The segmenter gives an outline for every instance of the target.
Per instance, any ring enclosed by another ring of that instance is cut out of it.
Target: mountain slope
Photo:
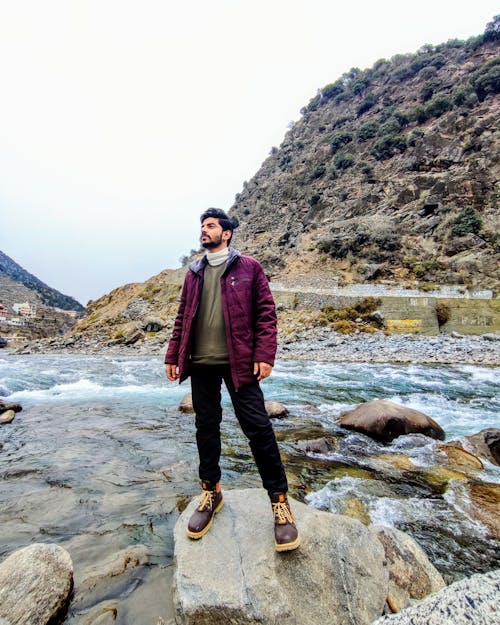
[[[63,310],[74,310],[81,313],[85,310],[83,306],[73,298],[63,294],[44,283],[35,276],[27,271],[23,268],[7,255],[0,251],[0,287],[1,299],[11,299],[8,294],[12,291],[16,301],[30,301],[34,303],[39,301],[48,306],[62,309]],[[26,288],[21,288],[16,292],[13,288],[12,282]],[[7,304],[12,305],[13,301],[1,301],[5,305]],[[22,299],[18,299],[21,295]]]
[[[343,284],[377,281],[407,285],[459,284],[497,289],[499,284],[498,181],[500,172],[498,115],[500,106],[499,18],[495,18],[481,37],[421,48],[416,54],[398,55],[389,61],[381,60],[365,71],[354,68],[320,91],[302,111],[302,118],[290,128],[279,148],[274,148],[258,172],[243,188],[230,211],[241,221],[234,240],[237,247],[262,259],[269,277],[280,282],[336,282]]]

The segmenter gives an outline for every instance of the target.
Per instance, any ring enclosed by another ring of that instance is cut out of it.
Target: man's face
[[[229,230],[223,231],[222,227],[219,223],[218,218],[208,217],[202,223],[200,241],[203,248],[213,251],[218,251],[228,246],[227,243],[231,233]]]

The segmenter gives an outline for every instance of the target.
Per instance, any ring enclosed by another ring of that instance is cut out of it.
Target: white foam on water
[[[478,520],[471,518],[469,510],[473,508],[474,504],[471,500],[467,488],[468,484],[464,484],[462,480],[450,480],[444,493],[443,498],[448,504],[451,507],[457,511],[459,515],[465,518],[468,528],[480,535],[487,536],[489,531],[487,527]]]
[[[150,385],[141,385],[135,384],[115,386],[106,386],[90,380],[83,378],[74,382],[58,384],[45,389],[33,389],[15,392],[9,395],[9,400],[18,402],[22,401],[35,402],[51,402],[58,401],[62,402],[71,401],[103,401],[103,400],[124,398],[132,396],[146,396],[168,394],[172,394],[172,388],[167,386],[161,387]],[[179,393],[175,388],[175,395]]]
[[[456,369],[468,375],[471,380],[475,382],[482,382],[496,384],[496,385],[500,383],[500,371],[498,367],[484,368],[474,366],[470,365],[462,365],[460,366],[455,366]]]

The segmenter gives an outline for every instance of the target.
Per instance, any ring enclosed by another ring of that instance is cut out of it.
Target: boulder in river
[[[428,597],[419,604],[407,608],[395,615],[385,616],[376,620],[372,625],[491,625],[498,622],[498,618],[500,586],[500,569],[483,574],[477,574],[459,581]]]
[[[265,406],[269,418],[283,418],[288,415],[288,411],[286,407],[279,402],[272,400],[265,400]],[[179,405],[179,411],[185,413],[193,413],[194,411],[192,401],[192,394],[193,393],[189,392],[184,395]]]
[[[69,553],[59,545],[36,543],[11,553],[0,565],[0,622],[2,618],[10,625],[27,624],[46,625],[59,622],[67,608],[73,584],[73,566]]]
[[[6,402],[2,400],[0,400],[0,414],[1,414],[7,411],[12,410],[16,413],[21,411],[22,410],[22,406],[20,404],[12,402]]]
[[[0,414],[0,424],[6,424],[10,423],[14,420],[15,416],[15,414],[14,410],[8,410]]]
[[[299,440],[298,447],[307,453],[327,454],[332,451],[333,447],[327,438],[323,437],[316,439],[300,441]]]
[[[466,437],[467,440],[473,448],[476,453],[496,465],[500,465],[500,429],[494,428],[488,428],[482,430],[476,434]]]
[[[183,397],[179,405],[179,411],[183,413],[193,413],[194,411],[192,401],[192,393],[188,391]]]
[[[380,526],[372,526],[371,530],[380,541],[384,547],[385,552],[389,567],[389,590],[387,600],[388,605],[393,612],[398,612],[409,605],[411,599],[420,600],[431,594],[440,590],[446,586],[444,579],[430,561],[424,552],[412,537],[396,529]]]
[[[446,434],[439,424],[430,417],[418,411],[387,400],[373,400],[359,405],[355,408],[340,414],[339,423],[341,427],[361,432],[374,439],[385,443],[390,442],[399,436],[412,433],[419,433],[440,440],[444,440]]]
[[[291,505],[301,536],[301,545],[295,552],[277,553],[274,546],[273,519],[268,496],[262,489],[225,491],[225,506],[217,515],[210,531],[200,541],[191,541],[186,534],[186,525],[198,501],[193,499],[176,524],[174,532],[175,547],[174,600],[178,623],[186,625],[207,625],[230,622],[234,625],[270,625],[278,622],[301,625],[316,625],[323,622],[332,622],[342,625],[367,625],[383,613],[388,591],[388,572],[383,546],[364,525],[350,518],[317,510],[291,499]]]
[[[280,402],[273,400],[265,400],[265,407],[267,414],[269,418],[285,418],[289,413],[288,409]]]

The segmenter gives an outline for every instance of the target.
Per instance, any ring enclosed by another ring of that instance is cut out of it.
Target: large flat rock
[[[273,519],[269,500],[264,490],[250,489],[224,492],[225,506],[217,515],[209,533],[196,542],[186,536],[186,524],[198,501],[192,501],[177,522],[174,533],[175,541],[174,599],[178,623],[189,625],[213,625],[221,623],[275,625],[320,625],[325,622],[341,625],[368,625],[383,613],[388,591],[388,570],[382,544],[363,524],[350,518],[316,510],[293,500],[291,504],[302,539],[301,547],[294,552],[278,553],[274,549]]]

